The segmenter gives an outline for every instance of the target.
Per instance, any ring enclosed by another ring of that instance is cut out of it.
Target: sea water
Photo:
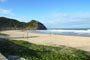
[[[61,35],[74,36],[79,36],[90,37],[90,28],[52,28],[54,29],[42,30],[28,30],[28,32],[37,33],[44,34],[48,34]]]

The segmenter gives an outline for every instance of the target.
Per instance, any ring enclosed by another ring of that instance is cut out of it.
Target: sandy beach
[[[7,31],[3,31],[1,32],[9,35],[10,35],[11,39],[16,40],[23,40],[27,41],[31,43],[39,44],[40,45],[44,45],[57,46],[64,45],[64,46],[76,48],[88,51],[90,51],[90,37],[85,37],[73,36],[69,36],[57,35],[45,34],[41,34],[28,32],[28,39],[27,36],[27,32],[23,32],[19,30],[11,30]]]

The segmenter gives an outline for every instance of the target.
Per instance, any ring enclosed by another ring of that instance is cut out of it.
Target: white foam
[[[45,32],[57,32],[55,33],[62,32],[69,32],[78,33],[82,34],[80,33],[90,33],[90,30],[38,30],[36,31]]]

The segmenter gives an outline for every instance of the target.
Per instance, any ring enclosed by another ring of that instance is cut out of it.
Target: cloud
[[[50,27],[59,27],[57,28],[62,27],[81,27],[79,26],[84,27],[89,27],[90,25],[90,13],[88,12],[89,13],[85,12],[86,13],[82,12],[80,13],[57,13],[51,14],[47,16],[43,17],[46,18],[42,21],[45,22],[46,25]],[[46,22],[46,20],[47,20],[47,21]]]
[[[0,2],[6,2],[8,0],[0,0]]]
[[[22,16],[16,19],[20,20],[18,21],[25,22],[30,22],[30,20],[28,16]]]
[[[0,8],[0,14],[13,16],[15,15],[12,11],[8,9]]]

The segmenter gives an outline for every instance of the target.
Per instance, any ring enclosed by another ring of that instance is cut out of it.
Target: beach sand
[[[21,40],[28,41],[28,42],[37,44],[42,45],[56,46],[58,46],[63,45],[69,47],[71,47],[84,50],[86,51],[90,51],[90,37],[85,37],[73,36],[69,36],[59,35],[45,34],[34,33],[28,32],[28,33],[27,35],[27,32],[22,32],[19,30],[10,30],[8,31],[3,31],[1,32],[9,35],[10,35],[11,39],[16,40]],[[28,39],[27,36],[28,35]]]

